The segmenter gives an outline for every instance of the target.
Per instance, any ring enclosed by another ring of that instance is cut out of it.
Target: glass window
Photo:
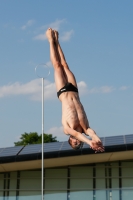
[[[18,200],[41,200],[41,193],[40,192],[32,191],[21,191],[21,194],[18,198]]]
[[[82,190],[84,191],[71,191],[70,196],[70,200],[83,200],[81,199],[86,200],[93,200],[93,192],[91,191],[86,191]]]
[[[70,173],[70,189],[73,190],[75,189],[80,190],[78,189],[82,190],[87,189],[88,191],[88,189],[92,190],[93,188],[93,168],[91,167],[73,167],[75,168],[71,168]]]
[[[89,166],[85,167],[81,166],[79,167],[74,167],[70,168],[70,171],[71,175],[70,173],[71,178],[88,178],[92,179],[93,177],[93,166]]]
[[[120,199],[119,196],[119,189],[116,190],[112,189],[111,196],[112,196],[112,200],[119,200]]]
[[[41,193],[41,171],[21,171],[20,174],[20,185],[19,190],[20,188],[19,194],[19,198],[17,199],[21,200],[26,199],[31,200],[29,199],[35,200],[33,199],[37,200],[40,199]]]
[[[45,177],[46,179],[51,178],[62,178],[66,179],[67,177],[67,169],[66,168],[62,168],[60,169],[46,169],[45,172]]]
[[[21,171],[20,176],[20,190],[40,190],[41,188],[41,172],[39,171]]]
[[[45,189],[48,190],[60,190],[62,189],[67,190],[67,169],[46,169],[45,172]]]
[[[0,174],[0,200],[3,200],[3,191],[2,191],[4,188],[4,174]]]
[[[16,200],[16,192],[12,191],[10,191],[10,195],[9,193],[10,196],[6,199],[11,200]]]
[[[99,199],[106,200],[106,190],[103,189],[106,189],[105,180],[105,165],[103,164],[97,164],[96,167],[96,199]]]
[[[17,186],[17,172],[11,172],[10,175],[10,189],[12,190],[16,190]]]
[[[45,172],[45,194],[44,199],[47,200],[59,200],[59,199],[63,200],[67,200],[67,169],[46,169]]]
[[[1,191],[4,187],[4,174],[0,174],[0,189]]]
[[[112,163],[111,165],[111,169],[112,183],[112,199],[114,200],[118,200],[119,198],[119,168],[118,163]]]
[[[133,195],[133,162],[131,162],[125,161],[127,162],[123,162],[121,163],[122,171],[122,196],[123,200],[132,199]]]
[[[109,199],[116,200],[120,199],[121,194],[122,196],[122,200],[132,199],[133,195],[133,161],[122,161],[120,167],[118,162],[106,163],[100,163],[93,166],[75,166],[68,168],[63,168],[45,169],[44,173],[45,177],[44,182],[44,200],[67,200],[67,195],[69,198],[69,200],[98,200],[100,199],[105,200]],[[5,199],[12,200],[26,200],[24,199],[33,200],[41,200],[41,170],[29,170],[31,171],[10,172],[0,173],[0,200],[3,200],[5,194],[6,195]],[[4,192],[4,187],[10,191]],[[18,187],[18,192],[16,191]],[[19,195],[16,197],[17,193]]]
[[[16,195],[17,181],[17,172],[11,172],[10,175],[10,182],[9,189],[10,187],[9,196],[9,200],[16,200]]]
[[[0,191],[0,200],[3,200],[3,193],[4,192]]]
[[[66,191],[62,191],[58,190],[59,191],[45,191],[44,199],[47,200],[67,200],[67,192]]]
[[[132,199],[133,195],[133,190],[127,190],[129,189],[124,190],[123,188],[122,193],[122,200],[127,200],[128,198],[128,200]]]
[[[70,170],[70,200],[82,200],[80,199],[88,200],[88,199],[92,200],[93,198],[93,167],[84,167],[80,166],[82,167],[72,167]]]

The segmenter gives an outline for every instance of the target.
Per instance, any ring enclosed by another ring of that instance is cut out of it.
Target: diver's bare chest
[[[78,114],[76,109],[75,106],[69,105],[67,105],[63,107],[62,112],[63,115],[62,116],[67,119],[73,119],[73,120],[78,118]]]
[[[82,104],[81,106],[77,105],[76,106],[73,102],[73,104],[65,105],[63,106],[62,111],[62,117],[63,119],[68,121],[72,121],[76,123],[78,122],[78,124],[80,120],[83,120],[81,119],[85,117],[84,109],[83,111]]]

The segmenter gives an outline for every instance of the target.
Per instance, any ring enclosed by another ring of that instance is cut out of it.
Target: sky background
[[[59,39],[67,61],[70,68],[76,77],[79,88],[80,98],[89,120],[90,125],[97,133],[101,137],[105,137],[119,135],[133,134],[133,38],[133,0],[82,0],[84,1],[76,0],[71,1],[59,0],[54,1],[48,0],[25,0],[21,1],[15,0],[5,1],[0,2],[0,99],[0,147],[5,147],[14,146],[14,142],[18,141],[21,135],[25,132],[38,132],[40,135],[42,131],[42,106],[41,91],[42,87],[41,78],[38,78],[35,72],[35,67],[42,63],[48,64],[50,71],[50,75],[45,80],[44,94],[45,98],[44,107],[44,132],[53,134],[60,141],[65,141],[68,139],[63,132],[61,121],[61,105],[56,95],[53,69],[50,61],[49,50],[49,45],[46,39],[45,32],[49,26],[59,31]],[[49,72],[44,70],[44,76]],[[40,68],[38,66],[38,74]]]

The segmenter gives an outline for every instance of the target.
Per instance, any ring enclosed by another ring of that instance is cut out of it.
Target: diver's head
[[[80,149],[83,145],[83,142],[80,141],[73,136],[70,136],[68,142],[73,149],[76,150]]]

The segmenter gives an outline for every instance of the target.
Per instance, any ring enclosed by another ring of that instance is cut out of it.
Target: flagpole
[[[44,69],[48,68],[47,69],[49,68],[47,67],[50,67],[45,64],[40,64],[35,67],[35,72],[38,77],[42,79],[42,154],[41,169],[41,199],[44,200],[44,76],[43,78],[41,73],[41,76],[38,72],[37,74],[37,70],[39,67],[43,67],[43,70],[44,71],[45,71]],[[46,76],[45,77],[45,78],[50,75],[50,70],[48,70],[48,72]]]
[[[44,195],[43,191],[44,187],[44,78],[42,78],[42,200],[44,200]]]

